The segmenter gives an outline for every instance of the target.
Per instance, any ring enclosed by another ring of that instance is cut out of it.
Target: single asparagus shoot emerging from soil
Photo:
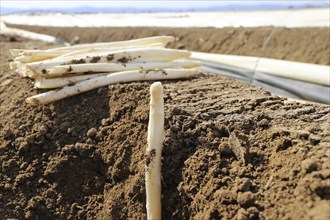
[[[150,90],[150,94],[151,98],[150,103],[149,122],[148,129],[148,143],[146,152],[147,156],[146,163],[145,175],[146,193],[146,198],[147,220],[161,220],[161,159],[162,149],[164,137],[164,113],[163,92],[163,88],[161,82],[156,82],[151,85]]]

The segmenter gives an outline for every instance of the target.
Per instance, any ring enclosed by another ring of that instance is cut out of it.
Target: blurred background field
[[[2,1],[1,10],[1,19],[7,23],[18,24],[66,27],[70,26],[83,27],[104,27],[108,26],[115,27],[149,26],[156,27],[214,27],[218,28],[229,27],[256,27],[271,26],[294,27],[329,27],[329,3],[326,1],[202,1],[193,1],[188,3],[184,1],[140,1],[136,2],[124,1],[119,2],[93,1],[93,3],[84,1],[75,2],[47,1],[43,2],[23,1]]]

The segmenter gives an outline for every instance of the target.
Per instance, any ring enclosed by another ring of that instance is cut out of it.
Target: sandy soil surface
[[[300,104],[275,96],[264,90],[222,77],[201,77],[195,79],[163,82],[165,94],[165,139],[163,153],[163,219],[330,219],[330,183],[330,106],[314,104]],[[72,97],[47,106],[34,107],[25,103],[25,97],[41,92],[34,89],[30,80],[21,78],[9,70],[8,64],[11,59],[8,50],[12,48],[48,48],[49,44],[1,36],[0,75],[0,219],[12,218],[27,219],[146,219],[144,177],[145,153],[148,118],[149,83],[129,83],[113,85]],[[178,36],[179,42],[173,43],[173,47],[204,51],[250,55],[258,54],[264,39],[270,32],[271,28],[218,30],[210,29],[134,29],[114,28],[93,30],[48,28],[42,31],[55,34],[67,40],[78,34],[84,42],[127,39],[150,35],[171,34]],[[266,56],[315,63],[329,64],[329,51],[328,29],[278,29],[265,52]]]

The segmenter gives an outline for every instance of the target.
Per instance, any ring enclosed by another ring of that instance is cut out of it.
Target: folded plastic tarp
[[[219,63],[223,60],[210,59],[212,61],[207,61],[207,56],[197,57],[193,55],[193,59],[204,61],[204,65],[200,69],[211,74],[216,74],[234,78],[247,83],[261,87],[275,94],[291,98],[298,99],[327,104],[330,104],[330,82],[329,78],[330,72],[330,67],[322,65],[308,64],[296,62],[276,60],[272,63],[272,59],[268,59],[260,66],[265,70],[269,69],[271,73],[258,70],[258,66],[260,65],[260,59],[253,57],[247,57],[246,59],[242,56],[220,55],[218,56],[224,59],[224,63],[231,59],[230,65]],[[218,54],[212,54],[214,59]],[[284,71],[288,69],[288,74]],[[199,53],[199,56],[202,54],[204,53]],[[243,58],[240,61],[239,58]]]

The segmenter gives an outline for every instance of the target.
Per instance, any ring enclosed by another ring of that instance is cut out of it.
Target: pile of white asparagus
[[[27,98],[27,102],[35,105],[42,104],[46,104],[87,91],[116,83],[123,82],[154,80],[161,80],[185,78],[196,76],[200,72],[195,68],[201,65],[201,62],[188,60],[191,54],[190,51],[169,49],[165,48],[166,44],[174,40],[173,36],[157,36],[153,37],[116,42],[84,44],[45,50],[35,50],[13,49],[9,52],[16,58],[10,64],[10,68],[18,73],[22,76],[31,78],[35,80],[35,88],[48,89],[56,89]]]

